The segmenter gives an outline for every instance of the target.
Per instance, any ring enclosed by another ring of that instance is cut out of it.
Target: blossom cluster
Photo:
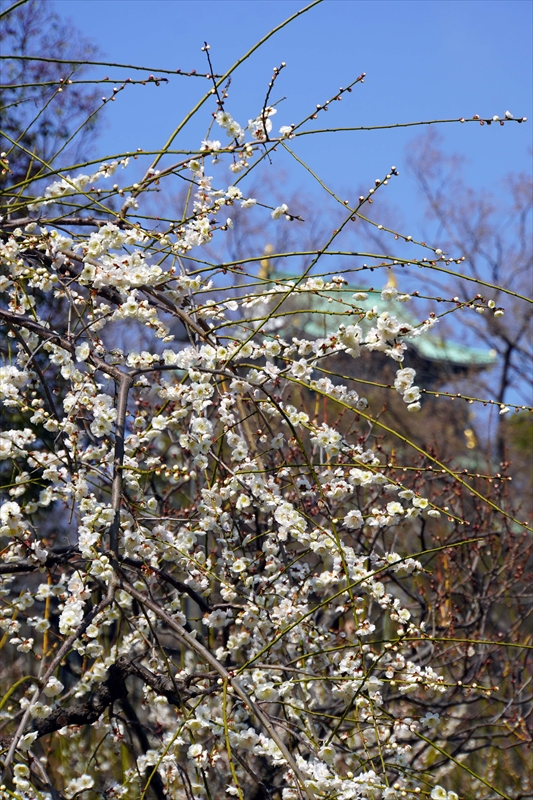
[[[54,182],[47,186],[43,196],[37,198],[28,206],[32,210],[55,203],[61,199],[70,198],[74,196],[95,191],[93,184],[104,178],[112,177],[119,166],[125,169],[128,165],[130,159],[126,158],[119,161],[117,160],[110,163],[102,163],[99,169],[90,175],[83,174],[81,173],[75,176],[66,176]]]

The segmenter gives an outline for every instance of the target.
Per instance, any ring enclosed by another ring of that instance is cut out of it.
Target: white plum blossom
[[[28,380],[28,374],[14,366],[4,366],[0,368],[0,400],[7,406],[12,406],[19,396],[19,390],[25,385]]]
[[[237,139],[241,144],[244,139],[244,131],[241,126],[237,123],[229,113],[221,110],[215,114],[215,120],[225,131],[228,136],[233,139]]]
[[[75,351],[76,361],[86,361],[90,354],[90,346],[88,342],[85,342],[77,347],[76,347]]]
[[[69,800],[79,793],[92,788],[94,785],[94,780],[89,774],[84,774],[69,781],[64,791],[65,797]]]
[[[339,339],[346,348],[346,352],[355,358],[360,355],[363,336],[361,327],[356,324],[345,326],[341,326],[339,329]]]
[[[68,603],[61,614],[59,622],[59,629],[62,634],[70,634],[74,632],[81,623],[83,616],[83,604],[79,601],[74,600]]]
[[[261,114],[256,118],[248,121],[248,128],[253,138],[263,142],[268,136],[272,129],[272,122],[270,118],[278,112],[274,107],[269,107],[262,110]]]
[[[326,423],[322,423],[321,429],[320,427],[311,438],[312,442],[322,448],[328,453],[332,455],[339,453],[342,445],[342,437],[339,432],[329,427]]]
[[[452,791],[447,791],[439,785],[434,787],[430,795],[431,800],[459,800],[459,797],[456,792]]]
[[[64,687],[62,683],[54,677],[50,677],[43,690],[45,695],[48,697],[55,697],[63,691]]]
[[[88,175],[81,173],[75,176],[71,176],[67,175],[66,177],[54,182],[47,187],[43,196],[29,204],[29,208],[33,210],[39,207],[51,204],[66,197],[83,193],[89,187],[103,177],[112,177],[120,163],[124,169],[129,164],[129,159],[126,158],[119,161],[112,162],[111,164],[103,163],[95,173]]]
[[[403,398],[406,403],[413,403],[419,400],[420,396],[420,391],[418,387],[412,387],[408,389],[403,393]]]
[[[283,204],[276,207],[271,213],[272,219],[276,220],[288,214],[289,209],[287,204]]]
[[[344,519],[344,523],[348,528],[353,529],[360,529],[363,525],[363,518],[361,512],[356,509],[349,512]]]
[[[382,290],[381,295],[381,300],[391,301],[396,299],[398,295],[398,291],[395,287],[387,286]]]
[[[18,536],[24,529],[24,522],[21,509],[18,503],[14,501],[6,501],[0,507],[0,535],[7,536]]]

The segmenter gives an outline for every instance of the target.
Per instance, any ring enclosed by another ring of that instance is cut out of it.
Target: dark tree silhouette
[[[95,58],[99,49],[66,19],[59,17],[49,0],[29,0],[8,14],[4,14],[11,4],[0,0],[0,38],[3,54],[1,59],[0,104],[2,110],[1,137],[1,150],[9,154],[9,169],[6,182],[15,190],[28,178],[36,176],[42,168],[42,161],[50,163],[61,153],[65,155],[64,161],[76,159],[86,150],[95,132],[96,118],[87,119],[97,107],[97,92],[85,83],[77,83],[86,71],[82,62]],[[81,125],[83,129],[76,137],[75,144],[70,145],[70,140]],[[61,85],[72,79],[67,89]]]

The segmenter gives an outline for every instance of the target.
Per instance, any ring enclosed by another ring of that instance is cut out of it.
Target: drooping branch
[[[166,623],[190,649],[194,651],[216,671],[233,689],[236,694],[262,724],[278,747],[298,780],[301,788],[310,800],[314,800],[314,794],[308,785],[305,777],[299,768],[293,756],[280,736],[269,718],[242,688],[240,684],[207,648],[188,632],[154,601],[144,595],[128,583],[122,580],[121,587],[129,594],[152,611]]]
[[[210,603],[193,589],[192,587],[176,578],[167,571],[149,566],[138,560],[128,557],[120,557],[120,562],[130,567],[140,570],[147,570],[151,573],[158,575],[164,581],[168,583],[180,592],[188,595],[191,599],[195,601],[201,610],[205,613],[210,613],[212,610]]]

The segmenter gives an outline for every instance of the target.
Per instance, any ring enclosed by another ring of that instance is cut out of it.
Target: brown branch
[[[128,660],[123,656],[117,659],[116,666],[122,670],[124,674],[136,676],[153,689],[157,694],[166,698],[170,704],[182,708],[184,700],[209,694],[221,688],[216,683],[205,689],[191,689],[190,684],[195,680],[203,680],[213,676],[213,673],[191,674],[181,681],[171,680],[163,676],[158,675],[132,660]]]
[[[43,567],[51,567],[57,564],[66,563],[72,555],[80,555],[76,546],[66,546],[50,552],[47,557],[43,562],[25,561],[18,561],[10,563],[4,563],[0,564],[0,574],[16,574],[30,572],[41,569]]]
[[[17,325],[32,331],[47,341],[56,343],[63,349],[72,354],[75,349],[73,344],[66,338],[60,334],[31,319],[14,313],[5,309],[0,309],[0,316],[13,325]],[[103,372],[120,381],[123,375],[128,374],[123,372],[119,368],[108,364],[102,359],[92,353],[90,359],[96,368]]]
[[[150,743],[146,734],[144,728],[126,694],[120,701],[127,718],[126,722],[135,730],[141,747],[144,754],[146,754],[150,748]],[[144,774],[146,782],[144,792],[149,786],[158,800],[167,800],[167,796],[162,778],[157,769],[150,765],[146,767]]]
[[[125,672],[116,665],[110,665],[109,670],[109,678],[90,694],[86,702],[67,708],[59,708],[43,719],[35,719],[30,729],[38,734],[38,738],[56,731],[66,726],[91,724],[97,721],[106,708],[112,705],[116,700],[120,700],[128,694],[125,684]]]
[[[151,610],[176,633],[183,643],[187,645],[194,651],[218,673],[222,679],[230,685],[237,696],[261,723],[280,750],[299,783],[301,788],[309,800],[313,800],[314,794],[306,785],[306,779],[288,748],[268,716],[259,706],[244,690],[236,679],[218,660],[207,648],[192,635],[169,614],[155,602],[124,580],[119,583],[123,589],[140,603]]]
[[[159,695],[164,697],[173,705],[183,708],[183,701],[191,697],[202,696],[221,689],[217,683],[205,689],[192,689],[188,687],[194,679],[204,679],[209,676],[203,674],[191,675],[185,680],[177,683],[178,692],[176,692],[175,683],[165,677],[154,673],[122,655],[109,668],[108,678],[91,693],[86,701],[66,708],[59,708],[43,719],[34,719],[30,730],[37,733],[39,738],[71,725],[81,726],[95,723],[108,707],[112,706],[114,702],[119,701],[123,704],[127,697],[128,691],[125,682],[129,675],[136,676],[155,691]]]
[[[191,587],[185,583],[177,579],[167,572],[161,569],[148,566],[143,562],[129,557],[120,557],[120,562],[138,570],[148,570],[148,572],[156,574],[179,591],[186,594],[195,601],[201,610],[205,613],[209,613],[214,609],[211,605]]]
[[[182,321],[184,325],[192,329],[202,340],[211,341],[212,331],[204,320],[200,319],[198,323],[193,320],[185,311],[179,308],[162,293],[147,287],[141,287],[142,292],[156,300],[165,307],[168,311],[176,316]]]
[[[87,226],[102,226],[109,223],[109,219],[90,216],[41,217],[40,217],[27,217],[5,220],[1,223],[3,228],[12,228],[23,227],[31,223],[47,224],[51,224],[57,227],[64,225]],[[118,220],[113,222],[117,227],[125,227],[130,228],[134,227],[131,223],[123,222]]]

